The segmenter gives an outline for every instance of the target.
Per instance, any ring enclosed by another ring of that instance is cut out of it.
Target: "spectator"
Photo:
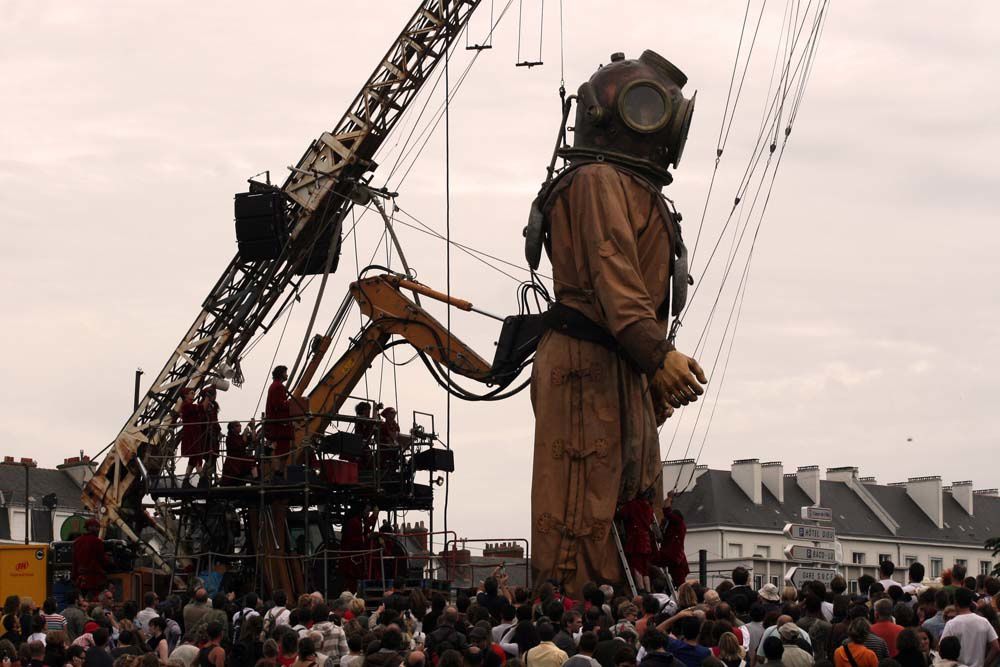
[[[66,631],[71,642],[83,633],[83,628],[87,619],[85,602],[78,602],[78,592],[72,591],[65,595],[66,605],[61,613],[66,620]]]
[[[645,594],[641,600],[643,616],[637,620],[635,625],[638,636],[641,640],[647,630],[648,624],[656,615],[660,609],[660,601],[651,594]]]
[[[667,651],[668,637],[655,628],[649,628],[644,634],[642,641],[642,647],[645,654],[640,663],[641,667],[683,667],[683,663],[679,661]]]
[[[515,608],[509,603],[501,607],[500,612],[500,620],[499,624],[492,628],[492,638],[494,642],[499,644],[507,632],[514,626],[515,618]]]
[[[832,631],[832,625],[823,617],[821,599],[810,592],[802,603],[806,613],[797,622],[798,627],[807,632],[810,639],[810,643],[813,648],[813,655],[816,660],[825,660],[829,658],[827,649]]]
[[[939,659],[934,663],[934,667],[963,667],[959,662],[961,650],[961,643],[958,637],[952,636],[942,638],[939,647]]]
[[[781,597],[777,588],[774,584],[768,583],[761,588],[758,594],[759,600],[763,605],[766,612],[779,610],[781,606]]]
[[[208,594],[205,588],[198,588],[195,592],[193,599],[183,609],[183,615],[184,627],[186,631],[197,631],[203,624],[202,622],[205,616],[211,609],[208,604]]]
[[[561,667],[568,660],[569,656],[553,642],[555,635],[555,630],[551,624],[543,622],[538,624],[537,628],[540,643],[525,654],[525,663],[534,667]]]
[[[938,657],[936,642],[933,635],[925,628],[919,627],[914,629],[917,634],[920,646],[920,650],[924,657],[927,665],[932,665]]]
[[[169,660],[179,660],[187,667],[192,667],[199,656],[199,649],[196,643],[196,635],[190,631],[183,636],[181,643],[169,654]]]
[[[936,612],[934,616],[924,621],[922,627],[928,630],[933,636],[935,641],[939,641],[945,626],[945,620],[944,616],[945,610],[949,605],[950,600],[947,592],[943,590],[938,590],[934,595],[934,601]]]
[[[109,633],[105,628],[98,627],[90,633],[93,641],[93,645],[87,649],[84,662],[84,667],[113,667],[113,659],[108,651]]]
[[[893,619],[893,605],[891,600],[881,599],[876,602],[873,608],[874,613],[875,623],[871,625],[870,632],[878,636],[883,639],[888,647],[889,653],[889,657],[895,658],[897,651],[897,636],[903,630],[902,626],[895,623]]]
[[[283,625],[288,625],[290,612],[287,608],[287,596],[285,592],[281,590],[276,590],[273,595],[273,599],[274,605],[266,612],[264,620],[264,631],[270,635],[276,626]]]
[[[895,565],[890,559],[885,559],[880,562],[879,566],[880,580],[877,582],[883,585],[884,590],[888,591],[889,588],[894,585],[898,585],[896,581],[891,578],[895,571]]]
[[[277,664],[286,667],[290,667],[298,659],[298,632],[289,627],[278,631],[275,636],[278,642],[279,648],[276,658]],[[378,643],[373,641],[370,645],[374,645]],[[298,608],[293,612],[298,613]]]
[[[923,564],[915,561],[910,566],[908,570],[908,582],[903,588],[903,592],[915,597],[923,585],[923,581],[925,574],[925,568]]]
[[[221,644],[224,636],[224,625],[217,621],[212,621],[207,623],[205,630],[207,636],[207,640],[204,646],[200,649],[197,662],[200,667],[225,667],[226,659],[226,653]]]
[[[354,634],[347,637],[348,651],[347,655],[342,657],[340,663],[340,667],[361,667],[365,658],[362,653],[362,643],[360,635]]]
[[[297,658],[293,664],[293,667],[316,667],[317,661],[316,649],[312,640],[308,638],[303,638],[299,640],[297,648]]]
[[[729,632],[725,632],[719,637],[718,647],[719,651],[718,656],[719,660],[727,667],[744,667],[746,663],[745,658],[746,654],[743,647],[738,640],[735,634]]]
[[[785,667],[811,667],[813,662],[812,657],[808,651],[800,647],[799,643],[801,640],[801,629],[792,622],[789,622],[779,626],[777,635],[781,640],[784,645],[781,661]]]
[[[869,597],[871,590],[871,586],[876,583],[873,576],[865,574],[858,578],[858,582],[859,596],[866,599]]]
[[[110,651],[112,658],[116,659],[124,655],[141,656],[145,651],[145,647],[139,645],[140,640],[136,633],[139,631],[127,630],[122,630],[119,634],[117,646]]]
[[[56,612],[57,606],[54,598],[49,597],[44,600],[42,610],[42,616],[45,621],[45,631],[65,631],[67,622],[64,616]]]
[[[765,629],[763,623],[765,616],[765,610],[762,604],[758,603],[753,604],[750,608],[749,613],[749,620],[751,621],[742,627],[748,636],[747,646],[748,656],[752,656],[756,655]]]
[[[930,667],[925,655],[921,650],[921,644],[920,639],[915,631],[910,628],[906,628],[897,635],[897,650],[896,659],[902,667]]]
[[[169,654],[166,632],[167,623],[161,618],[156,616],[149,619],[147,625],[149,638],[147,641],[147,648],[152,653],[162,662],[166,662]]]
[[[988,620],[972,612],[975,605],[973,592],[963,587],[955,590],[956,617],[946,623],[942,636],[942,641],[947,637],[958,637],[961,647],[960,662],[969,667],[984,667],[984,665],[991,665],[1000,653],[1000,646],[997,633]],[[956,565],[954,570],[962,566]]]
[[[45,627],[46,623],[44,617],[40,615],[32,615],[28,617],[31,631],[25,639],[26,642],[40,642],[44,648],[46,637]]]
[[[456,628],[459,619],[458,610],[454,607],[447,607],[438,621],[438,626],[433,633],[427,636],[426,647],[431,655],[443,656],[444,652],[450,649],[463,652],[467,647],[467,641],[465,635],[459,632]]]
[[[771,636],[764,640],[761,647],[767,664],[773,667],[782,667],[784,663],[782,661],[785,647],[780,638],[776,636]]]
[[[322,643],[316,647],[319,652],[333,659],[335,664],[339,664],[341,660],[349,651],[346,634],[342,628],[330,620],[330,612],[326,604],[319,602],[312,610],[313,630],[319,632],[322,636]]]
[[[48,633],[45,649],[44,663],[47,665],[53,665],[57,667],[62,667],[66,665],[68,661],[66,650],[69,645],[68,638],[64,630],[55,630]]]
[[[576,654],[576,641],[575,637],[582,627],[582,615],[578,612],[573,610],[564,613],[560,621],[560,630],[555,636],[553,642],[570,657]],[[646,596],[656,604],[655,597]]]
[[[85,660],[85,650],[82,646],[72,645],[66,650],[66,656],[65,667],[83,667]]]
[[[878,667],[879,659],[873,651],[866,646],[865,642],[869,635],[870,626],[867,620],[863,618],[855,618],[851,623],[849,628],[848,641],[834,651],[834,661],[835,667]]]
[[[148,633],[147,627],[150,620],[159,616],[156,607],[158,598],[155,592],[148,592],[143,596],[144,608],[135,615],[135,625],[138,630]]]
[[[711,654],[710,649],[698,643],[698,638],[701,632],[701,621],[693,613],[689,612],[687,616],[683,617],[679,622],[681,639],[671,639],[667,645],[667,649],[673,656],[687,667],[700,667],[703,660]]]
[[[588,631],[581,634],[577,647],[577,653],[573,656],[569,658],[563,667],[600,667],[600,663],[593,657],[598,643],[598,637],[593,631]]]

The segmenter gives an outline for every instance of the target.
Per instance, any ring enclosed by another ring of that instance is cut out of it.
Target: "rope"
[[[451,208],[450,185],[450,113],[449,58],[446,57],[444,68],[444,83],[445,157],[445,215],[446,253],[446,294],[448,298],[446,305],[447,359],[451,359],[451,317],[452,313],[451,296]],[[443,522],[445,532],[448,531],[449,502],[450,494],[450,472],[445,473],[445,492]],[[450,450],[451,434],[451,392],[447,392],[446,397],[446,447]],[[451,47],[450,36],[446,35],[445,49],[447,54]],[[451,368],[449,363],[446,367],[447,380],[451,384]]]

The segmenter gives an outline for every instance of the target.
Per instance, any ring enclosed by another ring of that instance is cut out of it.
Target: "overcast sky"
[[[93,455],[112,439],[131,412],[133,369],[155,375],[194,318],[204,298],[235,251],[231,196],[253,175],[269,168],[279,181],[312,139],[333,126],[416,5],[416,0],[198,3],[7,0],[0,4],[0,198],[4,237],[0,247],[5,381],[0,392],[0,453],[34,457],[48,467],[82,450]],[[701,462],[723,469],[738,457],[785,461],[785,467],[854,465],[884,483],[930,474],[1000,487],[996,466],[1000,306],[995,275],[1000,240],[994,198],[1000,184],[1000,98],[995,89],[1000,8],[991,3],[935,3],[923,1],[835,2],[757,244],[735,347]],[[542,68],[516,68],[517,1],[455,98],[451,117],[452,235],[455,240],[523,265],[521,228],[549,157],[558,120],[559,36],[555,2],[547,3]],[[657,50],[687,72],[699,100],[685,159],[667,193],[684,213],[687,239],[692,240],[705,198],[745,4],[737,2],[565,0],[565,77],[571,91],[614,51]],[[533,419],[526,393],[499,404],[452,403],[450,439],[459,466],[450,486],[449,527],[470,538],[527,537]],[[703,242],[719,235],[760,120],[784,3],[768,6],[706,219]],[[244,363],[248,383],[220,398],[224,418],[248,419],[255,412],[273,357],[290,364],[301,341],[315,285],[292,314],[280,348],[276,333],[265,338]],[[433,412],[440,437],[446,438],[446,399],[419,363],[398,369],[376,363],[366,390],[399,407],[404,423],[417,411]],[[400,206],[437,230],[444,230],[443,126],[439,128],[402,184],[396,173]],[[513,313],[515,281],[456,251],[452,257],[452,291],[495,313]],[[401,227],[403,247],[422,281],[444,289],[444,244]],[[497,323],[465,314],[454,316],[454,333],[491,358]],[[321,313],[327,320],[357,269],[351,237]],[[708,294],[699,296],[677,345],[691,351],[707,318]],[[375,253],[382,222],[369,214],[357,226],[360,265]],[[675,424],[667,422],[661,442],[664,458],[684,455],[695,415],[688,414],[671,448]],[[524,0],[521,56],[538,48],[538,1]],[[688,453],[697,454],[715,396],[712,392]],[[473,18],[474,35],[487,29],[489,4]],[[389,176],[395,135],[375,183]],[[705,274],[706,292],[718,289],[718,265]],[[460,49],[453,62],[452,81],[471,55]],[[717,342],[701,358],[710,366]],[[397,362],[411,356],[397,347]]]

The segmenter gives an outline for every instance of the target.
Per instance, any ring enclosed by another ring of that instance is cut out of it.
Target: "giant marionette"
[[[617,507],[641,496],[663,498],[657,427],[678,407],[696,400],[707,380],[698,364],[668,342],[669,318],[683,309],[689,280],[678,215],[661,191],[673,178],[667,169],[680,161],[695,103],[680,92],[688,78],[670,62],[650,50],[632,61],[617,53],[578,89],[574,141],[559,151],[569,166],[544,185],[533,206],[526,234],[528,262],[537,267],[543,245],[551,260],[556,302],[548,313],[549,329],[537,346],[531,388],[536,419],[532,495],[532,563],[536,583],[553,578],[573,597],[587,581],[621,583],[625,575],[612,530]]]

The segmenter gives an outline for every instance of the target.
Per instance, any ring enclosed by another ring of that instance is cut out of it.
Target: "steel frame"
[[[330,241],[329,253],[338,253],[343,221],[354,204],[346,194],[377,166],[371,159],[467,22],[481,0],[423,0],[332,132],[325,132],[311,143],[281,188],[288,201],[289,240],[278,260],[245,261],[236,255],[203,302],[202,309],[114,441],[92,480],[83,489],[83,503],[101,516],[103,528],[113,523],[132,541],[141,542],[133,526],[139,522],[123,510],[127,495],[142,497],[148,479],[174,452],[173,431],[181,387],[196,387],[216,373],[223,362],[235,367],[254,336],[269,329],[268,317],[284,293],[299,289],[302,270],[319,243]],[[154,527],[168,539],[177,540],[168,512],[164,511]],[[153,553],[156,564],[170,571],[169,565]]]

